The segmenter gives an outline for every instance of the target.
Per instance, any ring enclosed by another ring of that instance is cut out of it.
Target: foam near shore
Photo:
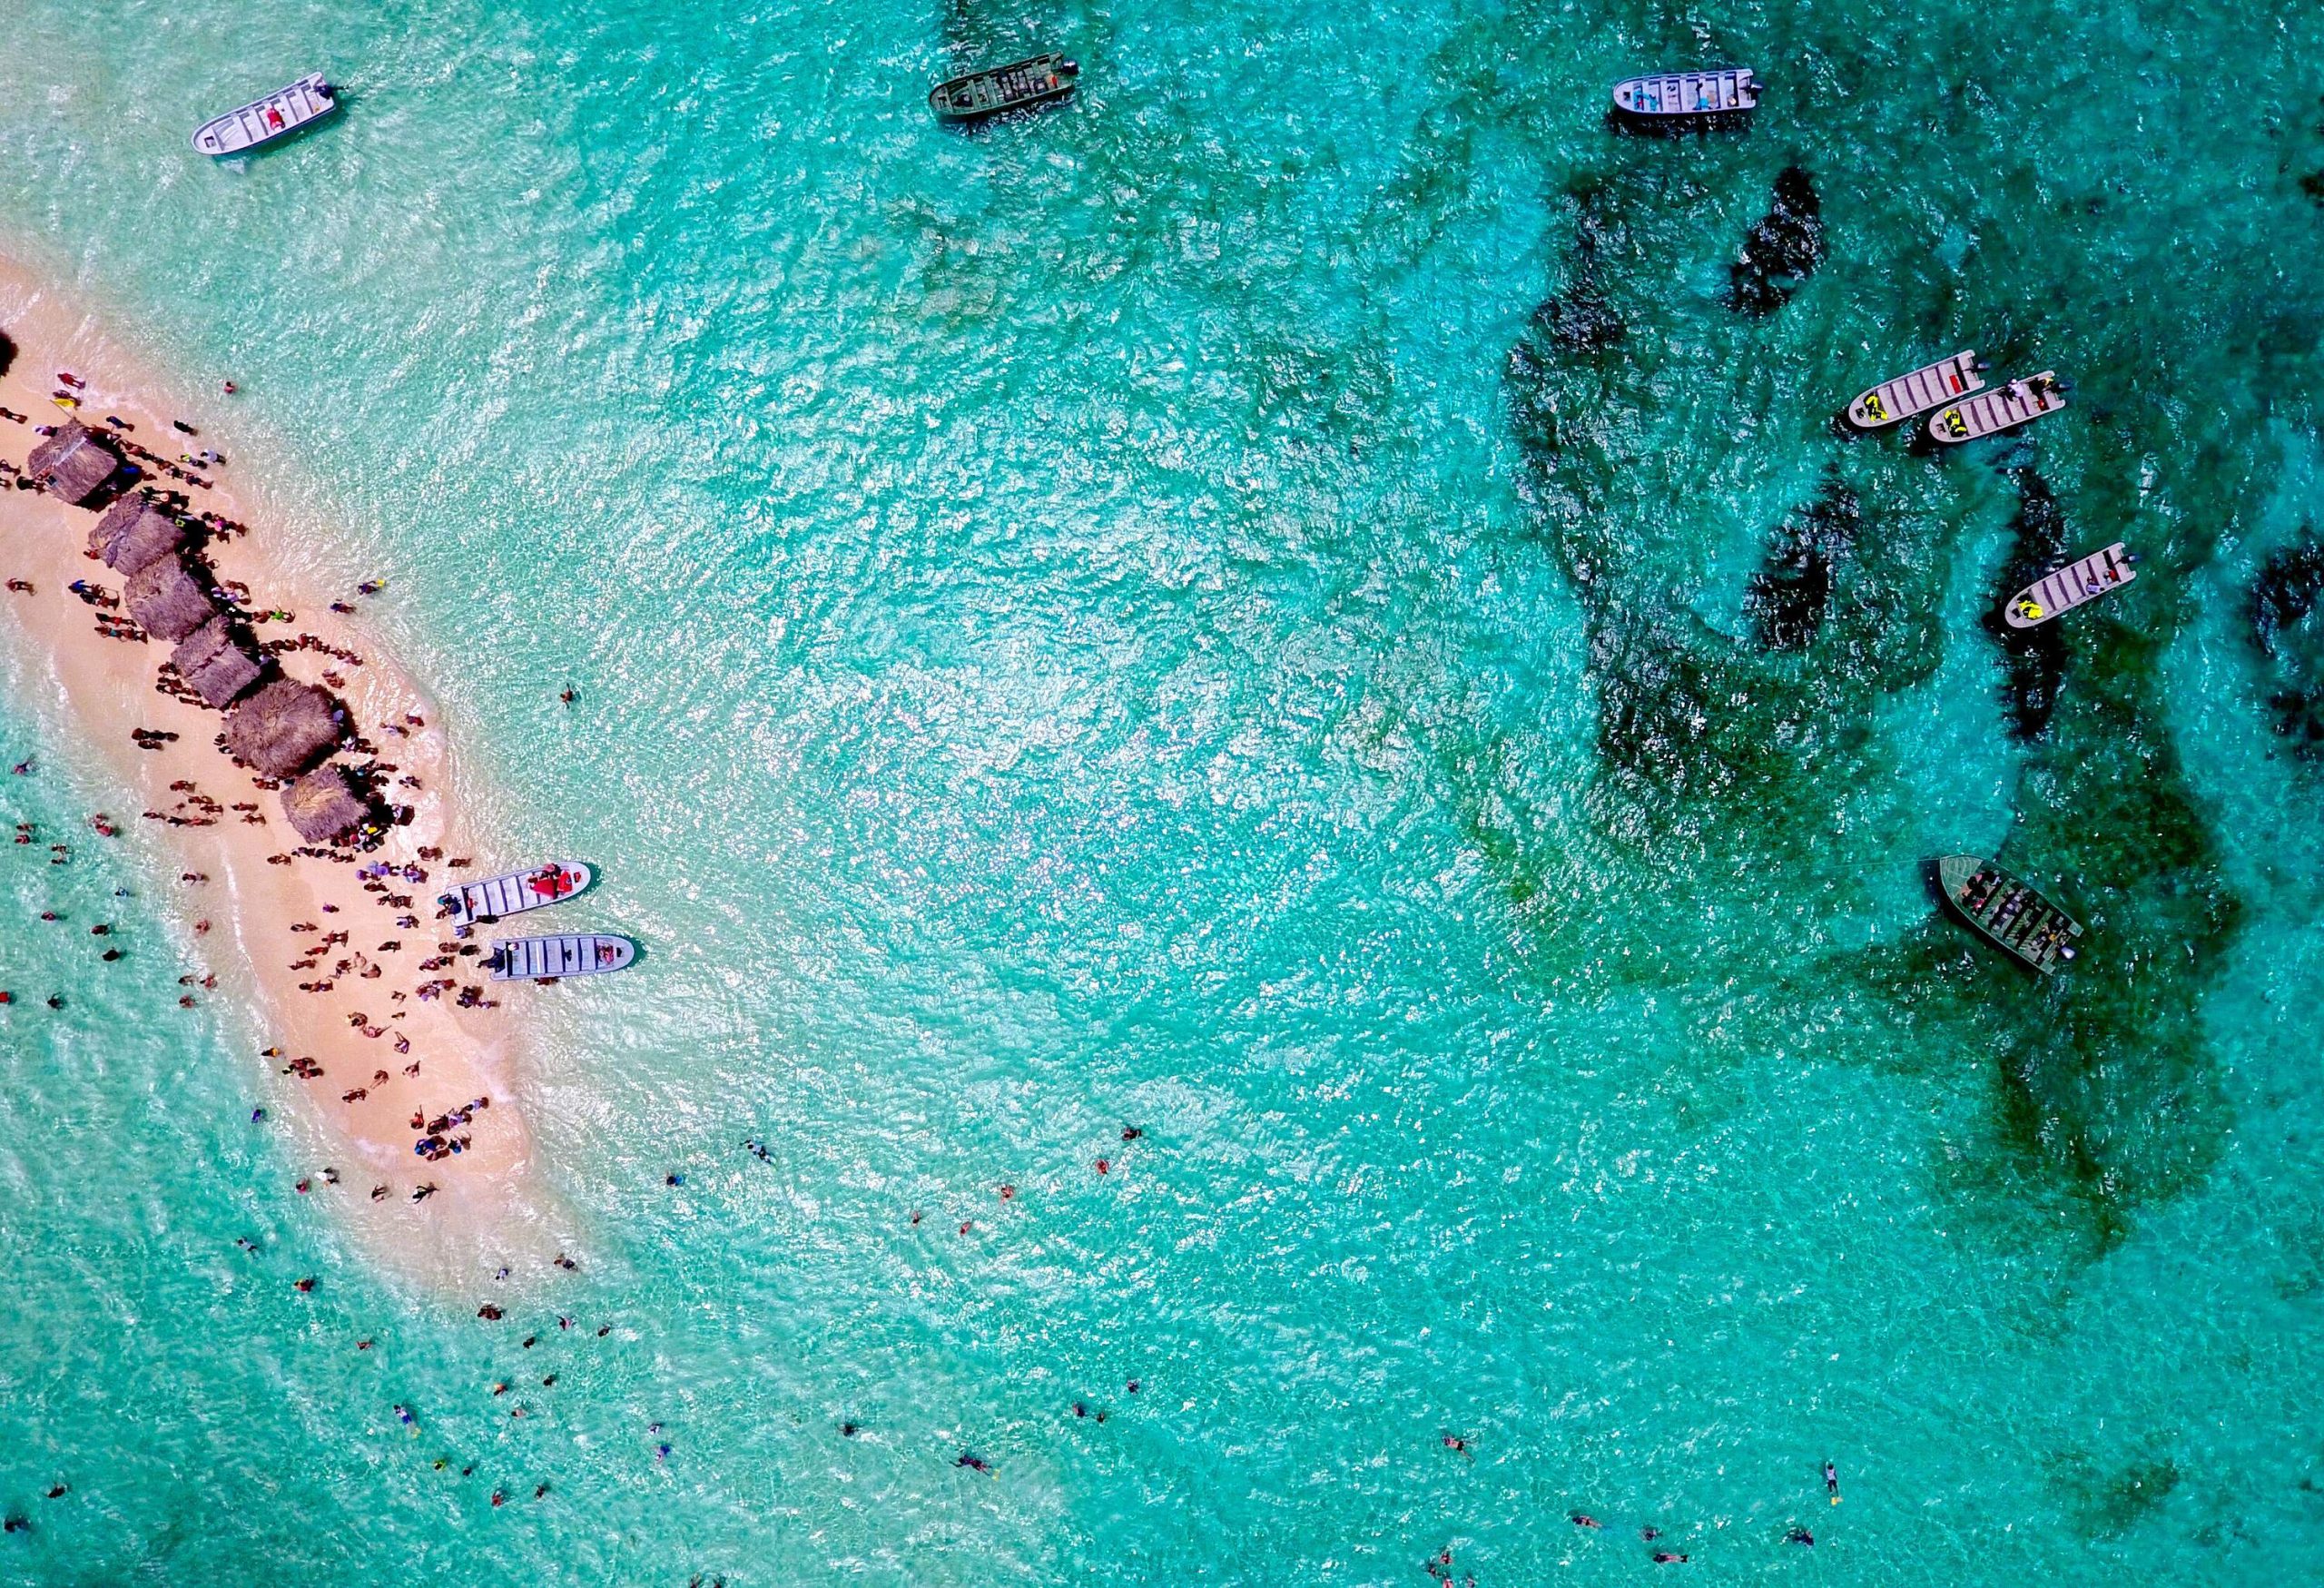
[[[450,800],[453,751],[438,706],[366,628],[359,595],[305,586],[269,547],[280,521],[238,458],[230,396],[189,405],[64,296],[0,258],[0,328],[18,350],[0,385],[0,404],[27,421],[0,420],[0,457],[21,468],[44,423],[126,421],[125,439],[167,459],[213,448],[228,459],[222,468],[188,469],[208,488],[162,477],[146,481],[248,531],[212,537],[203,551],[221,587],[241,592],[259,642],[291,642],[275,656],[283,676],[325,687],[346,705],[355,739],[344,759],[379,764],[381,793],[409,814],[369,853],[316,853],[287,824],[280,793],[218,748],[222,715],[155,687],[167,644],[107,636],[97,620],[127,616],[89,605],[67,587],[79,579],[117,597],[123,581],[85,552],[96,513],[0,481],[0,577],[33,587],[0,593],[0,609],[49,697],[31,704],[74,727],[133,806],[97,813],[70,833],[37,832],[29,857],[121,841],[151,853],[155,877],[148,890],[197,962],[184,995],[248,1005],[256,1052],[234,1060],[268,1067],[252,1083],[280,1127],[313,1136],[284,1154],[287,1197],[303,1179],[309,1194],[340,1205],[348,1227],[394,1267],[427,1282],[456,1287],[498,1266],[542,1266],[561,1247],[515,1096],[523,1028],[510,1007],[458,1007],[458,997],[497,998],[480,966],[481,937],[457,943],[434,901],[450,883],[498,870]],[[452,1135],[463,1150],[430,1162],[415,1156],[413,1126],[488,1097]],[[47,988],[15,987],[7,1021],[48,1019]],[[76,414],[54,405],[58,370],[84,380]],[[380,862],[425,874],[366,882],[358,868]],[[39,929],[85,932],[90,923],[65,919]],[[172,429],[173,418],[197,425],[198,439]]]

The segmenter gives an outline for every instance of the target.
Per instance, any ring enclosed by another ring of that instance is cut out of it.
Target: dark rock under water
[[[2319,603],[2324,601],[2324,543],[2309,529],[2304,529],[2300,541],[2270,556],[2255,580],[2251,592],[2250,614],[2254,640],[2269,666],[2274,686],[2268,699],[2276,732],[2288,740],[2294,754],[2305,757],[2324,756],[2324,616],[2319,616]]]
[[[1533,330],[1552,349],[1571,353],[1594,353],[1620,345],[1627,334],[1627,324],[1612,307],[1605,285],[1601,253],[1614,224],[1603,212],[1602,195],[1593,189],[1571,194],[1577,213],[1573,239],[1565,254],[1563,290],[1537,307],[1531,321]]]
[[[1744,599],[1744,613],[1762,650],[1795,651],[1806,648],[1820,631],[1834,588],[1836,561],[1853,547],[1860,527],[1861,508],[1857,494],[1836,478],[1828,478],[1817,499],[1795,520],[1787,518],[1772,538],[1763,567],[1752,577]]]
[[[1739,313],[1760,318],[1781,309],[1823,261],[1825,248],[1819,199],[1807,171],[1794,165],[1782,172],[1775,182],[1771,209],[1748,232],[1740,258],[1731,267],[1728,305]]]
[[[2057,620],[2029,629],[2011,628],[1998,614],[2007,597],[2059,565],[2064,554],[2066,527],[2063,512],[2043,479],[2030,467],[2012,471],[2021,504],[2013,524],[2015,546],[2002,569],[1984,626],[2004,650],[2006,673],[2002,694],[2012,735],[2023,743],[2037,740],[2045,733],[2055,712],[2065,676],[2068,651],[2065,628]]]

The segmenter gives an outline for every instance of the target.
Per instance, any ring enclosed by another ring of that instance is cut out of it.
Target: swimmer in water
[[[1575,1525],[1585,1528],[1595,1529],[1602,1528],[1603,1524],[1594,1518],[1581,1513],[1576,1512],[1571,1514],[1570,1519]]]
[[[1809,1546],[1814,1546],[1815,1541],[1812,1533],[1803,1526],[1794,1525],[1787,1532],[1785,1538],[1785,1543]]]
[[[1657,1563],[1687,1563],[1690,1557],[1687,1554],[1658,1550],[1651,1554],[1652,1561]]]
[[[984,1459],[971,1453],[962,1452],[957,1459],[956,1465],[974,1470],[991,1476],[991,1469]]]

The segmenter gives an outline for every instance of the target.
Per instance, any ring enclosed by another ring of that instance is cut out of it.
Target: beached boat
[[[1846,418],[1857,429],[1871,430],[1896,424],[1983,388],[1982,366],[1972,349],[1886,381],[1859,394],[1847,407]]]
[[[1655,74],[1623,80],[1612,88],[1613,108],[1623,114],[1656,118],[1697,116],[1750,112],[1756,105],[1761,87],[1750,68],[1730,68],[1702,72]]]
[[[1059,53],[1049,53],[1013,64],[972,73],[944,82],[931,91],[928,102],[939,120],[949,123],[965,123],[1064,98],[1073,92],[1078,71],[1078,64]]]
[[[2053,973],[2060,963],[2073,961],[2078,952],[2073,943],[2084,929],[2034,888],[1989,860],[1964,853],[1943,856],[1938,863],[1939,880],[1948,903],[1980,934],[2042,974]]]
[[[2010,429],[2066,407],[2065,394],[2053,371],[2044,371],[2031,378],[2008,381],[1999,387],[1986,389],[1935,414],[1928,421],[1927,433],[1932,440],[1945,444],[1955,444]]]
[[[2134,580],[2136,575],[2124,544],[2118,542],[2049,574],[2019,592],[2006,605],[2004,615],[2008,625],[2015,628],[2030,628]]]
[[[458,922],[486,922],[556,903],[585,891],[595,879],[592,869],[579,863],[551,861],[541,866],[468,883],[438,898],[447,918]]]
[[[310,74],[271,94],[203,123],[193,134],[192,144],[198,152],[216,157],[244,153],[289,135],[330,115],[340,107],[336,94],[321,74]]]
[[[635,945],[625,937],[595,934],[569,934],[496,940],[483,962],[493,981],[552,980],[566,977],[606,973],[625,968],[635,961]]]

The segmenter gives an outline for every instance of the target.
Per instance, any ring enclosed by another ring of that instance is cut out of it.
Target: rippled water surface
[[[231,1010],[175,1011],[166,953],[0,1022],[0,1505],[34,1522],[0,1548],[5,1582],[1251,1582],[1416,1584],[1439,1550],[1482,1583],[1630,1581],[1651,1524],[1712,1580],[2287,1582],[2324,1573],[2324,1116],[2316,1066],[2324,684],[2315,373],[2324,316],[2324,12],[2217,5],[231,5],[27,1],[0,52],[0,229],[201,389],[231,373],[284,498],[339,530],[295,547],[322,574],[391,581],[375,614],[454,720],[490,830],[606,869],[600,909],[651,951],[632,975],[544,997],[542,1061],[522,1086],[555,1180],[595,1240],[583,1273],[520,1301],[536,1348],[365,1271],[331,1212],[288,1193],[303,1151],[245,1123],[276,1091]],[[1854,390],[1960,346],[2074,383],[2066,415],[1938,460],[1828,428]],[[2035,987],[1935,917],[1924,862],[1998,850],[2090,922],[2083,965]],[[1600,121],[1606,84],[1640,65],[1736,59],[1771,84],[1748,133],[1632,138]],[[53,871],[23,849],[0,872],[0,981],[24,990],[85,976],[30,932],[39,910],[159,883],[133,853]],[[966,136],[931,125],[921,95],[948,68],[1058,44],[1086,66],[1072,105]],[[2136,586],[2013,653],[1985,615],[2047,557],[2121,538],[2145,557]],[[337,123],[239,167],[187,151],[200,118],[314,65],[350,88]],[[63,824],[103,795],[15,644],[0,732],[54,769],[2,790],[10,817]],[[1794,165],[1820,209],[1824,257],[1805,281],[1738,281],[1729,267]],[[556,1372],[517,1423],[484,1386]]]

